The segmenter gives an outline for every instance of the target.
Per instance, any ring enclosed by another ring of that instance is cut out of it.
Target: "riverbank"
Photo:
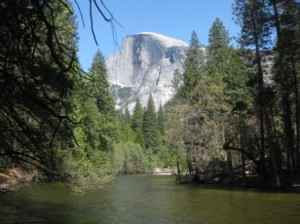
[[[183,184],[196,184],[200,186],[211,185],[227,188],[230,187],[245,189],[246,188],[258,189],[262,189],[265,191],[272,191],[285,192],[300,193],[300,176],[295,177],[294,180],[295,180],[293,184],[287,185],[279,189],[275,188],[274,186],[270,186],[263,183],[262,177],[255,175],[247,175],[245,179],[239,175],[234,175],[231,179],[227,178],[212,178],[208,180],[204,180],[197,182],[193,179],[191,175],[183,175],[179,178],[176,174],[175,170],[169,167],[158,167],[154,168],[150,175],[157,176],[176,176],[176,182],[174,178],[174,183]],[[14,191],[20,188],[25,185],[33,182],[37,182],[41,179],[41,175],[36,171],[28,172],[23,170],[19,168],[8,168],[10,169],[0,170],[0,193],[6,193],[10,191]],[[110,179],[105,181],[101,181],[89,180],[87,185],[91,185],[91,183],[97,183],[99,185],[112,180],[112,176]],[[75,184],[75,188],[80,185],[83,190],[88,187],[86,186],[82,187],[81,185]]]
[[[287,182],[285,176],[281,176],[280,183],[280,187],[275,186],[271,180],[267,181],[260,175],[255,174],[247,175],[244,177],[240,175],[234,175],[230,178],[226,177],[227,176],[211,178],[207,179],[198,177],[196,180],[192,175],[186,174],[179,177],[176,174],[177,184],[195,184],[199,186],[214,186],[225,189],[229,188],[240,189],[253,189],[260,190],[268,192],[277,192],[296,193],[300,193],[300,176],[293,176],[293,183]]]
[[[10,169],[1,170],[0,173],[0,192],[4,192],[17,190],[19,188],[25,184],[38,181],[40,176],[38,172],[36,171],[29,172],[22,170],[19,168],[8,168]]]
[[[158,168],[154,168],[153,173],[153,175],[164,176],[171,176],[176,174],[176,172],[174,171],[175,170],[169,167],[163,167],[165,168],[156,167]]]

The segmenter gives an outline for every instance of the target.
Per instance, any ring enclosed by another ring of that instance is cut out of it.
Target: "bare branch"
[[[80,15],[82,22],[84,28],[85,28],[85,24],[83,16],[81,9],[81,8],[78,3],[77,0],[74,0]]]
[[[89,10],[90,16],[91,28],[94,40],[97,46],[98,46],[98,44],[94,29],[93,15],[92,10],[92,0],[90,0],[89,3]]]

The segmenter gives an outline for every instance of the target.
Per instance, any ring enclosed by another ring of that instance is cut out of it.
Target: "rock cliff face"
[[[174,93],[172,85],[173,74],[176,68],[182,69],[182,67],[188,45],[185,42],[178,40],[159,34],[147,32],[129,36],[124,39],[120,50],[117,54],[110,56],[107,60],[108,78],[111,84],[111,90],[117,104],[117,109],[123,109],[127,106],[130,112],[134,107],[136,99],[139,98],[143,106],[146,106],[148,98],[151,92],[155,103],[156,109],[158,109],[160,104],[163,105],[170,100]]]

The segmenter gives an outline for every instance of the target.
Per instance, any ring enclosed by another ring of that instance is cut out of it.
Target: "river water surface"
[[[38,184],[26,187],[17,192],[0,196],[0,223],[71,223],[128,224],[251,224],[300,224],[300,194],[270,193],[245,190],[224,189],[209,187],[189,185],[177,185],[172,177],[148,176],[119,176],[110,184],[101,189],[81,195],[74,194],[67,185],[61,183],[51,184]]]

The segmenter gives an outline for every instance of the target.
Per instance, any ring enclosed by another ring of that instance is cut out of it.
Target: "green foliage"
[[[166,114],[165,118],[166,118],[165,124],[166,122],[165,131],[165,138],[166,144],[170,152],[173,156],[173,167],[177,166],[177,173],[180,175],[182,171],[184,171],[187,166],[186,151],[184,145],[183,137],[184,131],[182,123],[183,114],[182,105],[175,105],[166,109]]]
[[[135,131],[139,131],[137,130],[142,129],[143,123],[143,109],[139,99],[137,99],[136,102],[133,113],[132,118],[132,129]]]
[[[175,69],[173,76],[172,82],[172,86],[176,93],[178,93],[179,90],[182,85],[183,81],[183,74],[181,74],[181,72],[177,69]]]
[[[0,142],[0,152],[4,161],[7,161],[5,165],[10,166],[14,165],[34,169],[38,169],[49,177],[58,178],[61,174],[59,169],[61,161],[58,151],[68,150],[68,142],[74,140],[72,131],[76,121],[72,119],[73,103],[70,97],[74,91],[74,85],[79,75],[79,66],[76,60],[76,36],[73,16],[66,10],[67,0],[65,3],[52,1],[48,3],[42,8],[33,7],[33,11],[29,12],[26,1],[2,1],[0,9],[1,18],[0,34],[0,43],[8,43],[2,45],[0,51],[0,81],[1,85],[0,108],[1,113],[0,120],[1,125]]]
[[[71,152],[64,155],[63,163],[68,165],[64,165],[64,172],[71,176],[78,186],[86,187],[88,179],[98,182],[96,179],[105,179],[112,174],[112,166],[110,160],[113,149],[113,143],[117,140],[118,136],[116,134],[118,125],[116,115],[114,111],[112,98],[109,94],[108,89],[109,86],[106,77],[106,70],[104,60],[100,51],[97,51],[92,64],[90,73],[88,75],[88,79],[83,79],[73,87],[75,91],[71,97],[73,104],[73,116],[75,120],[81,121],[80,124],[76,125],[73,130],[74,138],[76,140],[73,144]]]
[[[236,16],[236,22],[242,27],[241,34],[241,39],[240,39],[242,46],[252,46],[257,47],[261,49],[268,49],[270,46],[271,31],[269,26],[270,18],[270,10],[266,9],[267,2],[263,0],[236,0],[233,7],[234,11],[234,15]]]
[[[161,145],[161,139],[159,131],[157,124],[155,108],[154,102],[151,94],[150,93],[148,100],[146,111],[144,112],[143,121],[143,132],[145,144],[146,149],[151,152],[156,154],[159,150]]]
[[[210,172],[215,174],[225,172],[224,165],[226,161],[231,161],[231,154],[224,151],[223,146],[227,138],[235,137],[238,129],[239,117],[242,114],[246,115],[251,106],[251,97],[249,89],[246,85],[248,80],[246,68],[243,61],[238,54],[230,45],[230,39],[226,30],[221,20],[217,18],[214,22],[209,32],[209,43],[206,58],[200,47],[199,41],[195,32],[193,32],[190,46],[184,66],[182,87],[178,91],[185,94],[177,94],[176,98],[185,97],[184,101],[176,100],[171,104],[167,110],[167,125],[165,138],[168,145],[169,150],[173,153],[179,175],[182,173],[182,167],[187,166],[190,174],[198,181],[200,177],[200,173]]]
[[[143,129],[143,122],[144,112],[141,104],[139,100],[137,98],[133,113],[132,117],[132,121],[131,125],[132,129],[135,133],[135,139],[134,141],[139,144],[142,148],[145,148],[145,143]]]
[[[0,142],[1,165],[6,167],[14,165],[21,166],[27,169],[38,168],[50,177],[70,179],[83,190],[102,183],[115,174],[150,172],[156,167],[176,166],[179,175],[187,170],[197,180],[213,175],[222,175],[233,163],[244,167],[246,156],[257,165],[258,172],[273,184],[280,186],[279,174],[288,171],[288,179],[292,182],[294,174],[300,171],[300,109],[299,92],[300,56],[299,49],[300,43],[299,0],[280,1],[246,0],[235,0],[233,10],[241,29],[240,43],[249,51],[241,57],[241,52],[230,46],[230,38],[221,20],[217,17],[209,32],[209,43],[206,52],[202,46],[195,31],[192,32],[190,44],[182,71],[175,70],[172,84],[177,93],[166,109],[160,106],[157,115],[151,93],[144,111],[138,98],[132,116],[126,108],[125,114],[115,112],[113,99],[110,94],[104,57],[98,49],[88,74],[82,74],[76,55],[77,47],[76,27],[70,3],[66,1],[49,1],[40,8],[37,1],[31,1],[32,7],[28,9],[28,1],[2,1],[0,9],[1,16],[0,41],[3,45],[0,50],[0,121],[1,125]],[[117,98],[128,98],[133,90],[129,88],[112,87]],[[264,64],[267,59],[274,75],[266,86],[266,70]],[[234,154],[222,149],[239,151]]]
[[[193,31],[191,36],[190,45],[188,49],[186,58],[184,63],[183,84],[180,95],[184,98],[189,98],[190,93],[197,84],[198,80],[201,79],[201,74],[203,67],[205,63],[204,53],[203,49],[201,49],[202,45],[201,47],[199,40],[195,31]]]
[[[208,43],[209,41],[208,50],[208,56],[211,63],[218,63],[219,66],[218,69],[220,72],[225,71],[223,67],[226,63],[228,56],[229,41],[230,42],[228,31],[225,28],[222,22],[219,18],[216,18],[210,30],[209,31],[209,38]]]
[[[113,167],[114,173],[119,174],[141,173],[143,173],[147,172],[148,164],[148,157],[146,153],[142,147],[140,145],[133,142],[128,141],[126,142],[122,142],[115,144],[114,148],[113,163]]]
[[[107,114],[110,113],[114,113],[114,103],[109,91],[109,84],[107,78],[107,72],[105,62],[105,60],[102,54],[98,49],[93,59],[92,65],[90,71],[89,78],[93,79],[92,84],[89,88],[90,91],[93,91],[89,94],[96,97],[97,101],[97,105],[100,111]]]
[[[157,120],[158,128],[160,132],[161,135],[164,135],[165,129],[164,125],[165,121],[165,118],[163,108],[161,104],[160,103],[159,111],[158,109],[157,116]]]
[[[119,141],[123,142],[130,141],[135,141],[135,132],[132,130],[131,125],[131,118],[129,112],[126,107],[126,109],[125,114],[122,114],[122,112],[120,112],[118,117],[119,122],[118,123]]]

